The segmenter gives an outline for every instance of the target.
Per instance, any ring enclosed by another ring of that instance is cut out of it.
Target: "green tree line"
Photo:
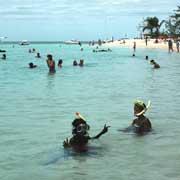
[[[163,20],[161,21],[157,18],[159,17],[148,17],[145,19],[144,19],[142,23],[138,28],[141,29],[142,32],[146,32],[152,38],[158,38],[160,36],[175,38],[176,38],[180,37],[180,7],[179,5],[175,11],[174,9],[174,14],[170,16],[169,16],[167,20]],[[165,28],[164,28],[163,32],[162,30],[161,32],[160,30],[163,24]]]

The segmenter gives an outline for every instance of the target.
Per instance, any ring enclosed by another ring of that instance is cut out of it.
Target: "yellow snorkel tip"
[[[75,113],[77,117],[82,119],[82,120],[86,121],[84,117],[78,112]]]

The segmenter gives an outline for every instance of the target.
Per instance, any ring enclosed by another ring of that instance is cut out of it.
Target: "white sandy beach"
[[[105,46],[114,47],[112,46],[126,47],[133,48],[134,42],[136,42],[136,49],[140,48],[144,48],[159,49],[166,49],[168,52],[168,43],[163,41],[164,40],[157,40],[160,42],[156,43],[155,44],[155,39],[148,39],[148,42],[146,47],[145,39],[127,39],[126,39],[124,44],[123,41],[124,40],[119,41],[115,40],[117,41],[106,43]],[[173,42],[173,48],[175,52],[177,51],[176,46],[175,42],[174,44]]]

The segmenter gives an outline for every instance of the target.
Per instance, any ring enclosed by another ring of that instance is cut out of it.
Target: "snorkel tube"
[[[81,119],[85,121],[86,121],[84,117],[78,112],[76,112],[76,116]]]
[[[134,115],[139,116],[143,114],[149,109],[151,105],[151,101],[149,100],[146,107],[146,105],[145,105],[143,101],[135,101],[134,104],[137,105],[142,106],[144,109],[140,112]]]

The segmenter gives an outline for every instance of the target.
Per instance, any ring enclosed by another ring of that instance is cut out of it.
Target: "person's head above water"
[[[134,115],[138,117],[138,116],[142,115],[146,112],[150,105],[150,101],[148,102],[148,106],[146,107],[145,103],[143,101],[137,100],[134,102]]]
[[[76,60],[73,61],[73,66],[77,66],[78,64]]]
[[[34,65],[31,61],[31,63],[29,63],[29,68],[36,68],[37,66],[38,65]]]
[[[90,128],[90,127],[86,122],[85,118],[78,112],[76,112],[76,118],[73,120],[72,125],[73,129],[72,130],[72,134],[74,135],[78,135],[78,136],[86,134],[87,132]]]
[[[79,66],[83,66],[84,65],[84,61],[85,60],[81,59],[80,60]]]
[[[50,54],[47,55],[48,60],[53,60],[52,57],[52,55]]]

